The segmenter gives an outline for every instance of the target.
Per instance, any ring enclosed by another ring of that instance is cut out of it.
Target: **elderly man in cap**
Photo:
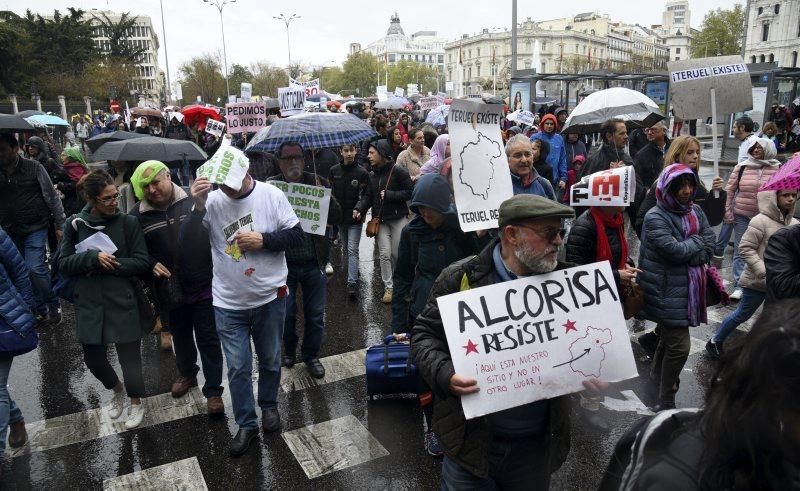
[[[202,224],[202,217],[192,213],[193,201],[183,189],[172,182],[168,167],[160,161],[146,161],[139,165],[131,176],[131,184],[139,201],[129,213],[139,219],[151,259],[154,290],[162,313],[162,321],[172,335],[179,375],[171,389],[172,397],[180,398],[197,385],[197,357],[199,349],[205,381],[202,391],[207,400],[208,414],[221,416],[224,412],[222,378],[222,351],[216,330],[212,300],[212,259],[208,232]]]
[[[455,373],[437,301],[439,296],[566,268],[572,265],[558,262],[557,253],[563,242],[562,220],[575,217],[572,209],[543,197],[521,193],[503,202],[499,209],[499,237],[494,240],[479,254],[454,263],[444,270],[434,285],[426,306],[416,319],[412,332],[412,350],[419,372],[434,392],[433,429],[439,437],[445,454],[442,470],[442,489],[548,489],[551,473],[560,467],[568,454],[570,442],[570,405],[566,396],[534,402],[467,421],[461,408],[460,397],[480,390],[479,382],[467,373]],[[583,383],[588,391],[598,392],[608,384],[591,378]]]

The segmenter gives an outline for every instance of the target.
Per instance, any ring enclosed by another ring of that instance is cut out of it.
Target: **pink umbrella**
[[[780,168],[759,191],[765,191],[772,190],[774,191],[790,189],[800,190],[800,156],[796,156],[783,164]]]

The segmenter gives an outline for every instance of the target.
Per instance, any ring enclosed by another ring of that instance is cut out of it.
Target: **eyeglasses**
[[[97,199],[97,203],[98,202],[105,205],[109,205],[115,202],[118,202],[121,196],[120,193],[116,193],[116,194],[111,196],[107,198]]]
[[[537,228],[527,225],[518,223],[512,225],[515,226],[528,229],[535,232],[535,233],[549,242],[554,242],[557,236],[558,237],[563,239],[566,234],[566,228],[549,228],[545,230],[541,230]]]
[[[286,157],[279,157],[280,161],[297,163],[304,162],[304,158],[301,156],[288,156]]]

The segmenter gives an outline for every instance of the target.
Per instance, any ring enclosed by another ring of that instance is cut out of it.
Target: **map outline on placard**
[[[499,142],[487,136],[478,130],[476,140],[468,142],[459,153],[461,164],[459,171],[459,181],[467,187],[473,195],[479,197],[484,200],[488,200],[490,191],[495,174],[495,164],[494,159],[502,157],[502,147]],[[476,146],[476,151],[480,152],[483,147],[493,147],[497,150],[497,154],[490,155],[487,151],[487,155],[490,172],[488,178],[485,183],[485,189],[479,186],[479,182],[473,182],[469,179],[470,182],[465,182],[464,178],[465,164],[466,160],[464,156],[471,146]],[[488,144],[481,144],[481,139],[488,141]]]

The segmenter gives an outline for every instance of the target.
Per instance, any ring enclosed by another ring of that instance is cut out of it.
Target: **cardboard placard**
[[[256,132],[266,126],[266,104],[258,102],[240,103],[225,104],[225,118],[229,133],[234,134],[245,132]]]
[[[465,417],[470,419],[537,401],[580,391],[584,380],[595,378],[610,382],[616,382],[638,376],[629,337],[611,267],[605,261],[540,275],[514,280],[443,296],[437,299],[455,373],[478,380],[479,392],[460,397]]]
[[[720,121],[722,116],[730,113],[752,109],[752,85],[749,71],[741,56],[735,55],[674,61],[667,64],[670,74],[670,97],[673,110],[676,116],[685,119],[699,119],[712,116],[710,90],[714,88],[716,95],[717,117]]]
[[[252,90],[252,84],[248,83],[242,82],[240,88],[240,93],[241,97],[244,102],[251,102]]]
[[[305,90],[301,87],[296,86],[279,88],[278,93],[279,104],[281,116],[285,117],[301,113],[304,109],[305,101]]]
[[[513,186],[499,126],[503,109],[502,105],[484,103],[471,100],[458,99],[453,101],[448,117],[451,151],[454,193],[461,229],[465,231],[472,231],[497,228],[499,215],[498,208],[503,201],[513,196]]]
[[[245,154],[240,150],[232,146],[221,146],[215,154],[205,163],[198,168],[196,174],[198,178],[203,177],[208,178],[212,183],[219,184],[223,184],[237,191],[241,188],[242,182],[249,168],[249,160]]]

